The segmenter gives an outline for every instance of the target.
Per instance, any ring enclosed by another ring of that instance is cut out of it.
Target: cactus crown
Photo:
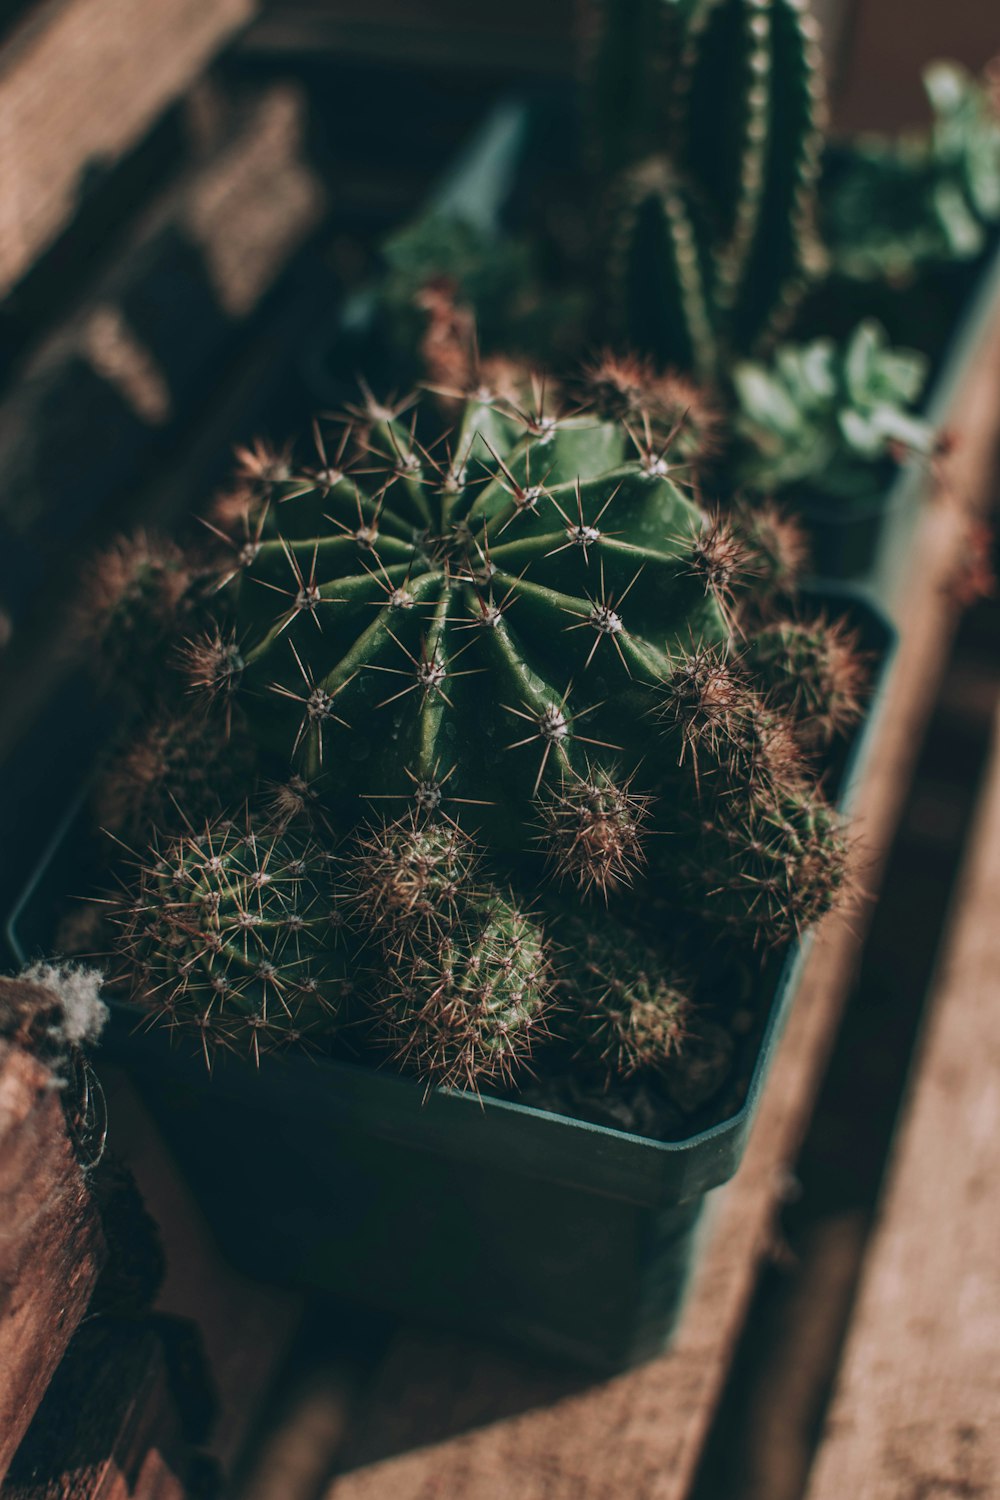
[[[726,608],[731,579],[707,544],[711,524],[685,488],[686,463],[673,455],[678,435],[652,422],[606,421],[589,409],[565,412],[538,385],[523,407],[478,397],[468,401],[452,448],[429,453],[402,412],[367,405],[363,449],[354,474],[294,479],[272,507],[267,534],[240,578],[235,629],[244,662],[238,695],[263,746],[310,779],[318,778],[348,824],[371,810],[446,814],[499,850],[548,852],[556,868],[602,884],[634,863],[646,789],[630,785],[643,754],[654,685],[669,680],[696,644],[729,640]]]
[[[784,325],[821,258],[814,224],[824,108],[816,29],[803,0],[634,0],[627,4],[596,0],[590,11],[590,104],[595,134],[610,142],[600,162],[611,188],[611,276],[621,331],[631,342],[676,366],[692,367],[705,376],[717,374],[727,353],[751,351],[761,339]]]

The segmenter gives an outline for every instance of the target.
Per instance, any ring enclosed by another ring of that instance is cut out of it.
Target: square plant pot
[[[443,1324],[505,1338],[606,1371],[634,1363],[663,1350],[681,1309],[707,1195],[734,1174],[740,1162],[811,941],[808,936],[763,969],[753,1004],[761,1023],[747,1039],[739,1072],[748,1081],[738,1106],[680,1139],[652,1139],[507,1100],[422,1085],[370,1067],[292,1052],[266,1058],[258,1071],[249,1060],[221,1055],[210,1077],[193,1045],[172,1045],[168,1032],[137,1030],[134,1008],[115,1003],[101,1053],[127,1066],[199,1196],[222,1247],[236,1265],[263,1279],[286,1282]],[[82,793],[41,852],[7,918],[3,932],[14,963],[51,951],[55,910],[81,880],[73,843]],[[873,695],[864,721],[831,771],[838,806],[848,811],[871,745],[894,649],[894,632],[878,608],[859,590],[833,588],[812,594],[813,602],[847,614],[875,664]]]

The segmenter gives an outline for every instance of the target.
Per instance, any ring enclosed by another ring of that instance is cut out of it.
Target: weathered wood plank
[[[82,311],[33,351],[0,409],[0,600],[16,623],[18,606],[35,596],[49,565],[110,501],[135,483],[205,396],[235,338],[317,224],[323,210],[324,188],[304,156],[305,106],[300,90],[277,84],[239,106],[218,105],[223,117],[216,150],[181,173],[172,186],[146,209],[108,268],[91,288]]]
[[[637,1371],[581,1391],[576,1383],[468,1343],[404,1332],[391,1352],[341,1477],[332,1484],[326,1500],[425,1500],[430,1494],[466,1494],[489,1500],[516,1494],[526,1500],[600,1500],[624,1493],[636,1500],[682,1500],[688,1494],[766,1247],[785,1175],[799,1148],[836,1030],[877,890],[881,866],[896,825],[956,622],[955,579],[967,554],[969,515],[983,509],[989,497],[1000,433],[1000,329],[993,326],[955,404],[964,435],[937,503],[927,509],[902,576],[898,608],[902,644],[857,808],[863,899],[824,926],[813,950],[742,1169],[720,1196],[711,1232],[677,1339],[668,1355]]]
[[[183,1500],[191,1494],[192,1456],[184,1437],[161,1341],[155,1329],[144,1323],[99,1323],[80,1330],[59,1368],[23,1444],[15,1455],[3,1493],[4,1500]]]
[[[206,1449],[229,1470],[249,1437],[302,1316],[302,1301],[296,1294],[257,1284],[230,1268],[220,1254],[203,1217],[157,1129],[125,1074],[116,1069],[102,1069],[110,1123],[109,1144],[132,1170],[147,1209],[159,1227],[166,1258],[165,1278],[154,1305],[157,1311],[192,1322],[200,1333],[218,1407]]]
[[[171,101],[178,97],[230,35],[253,15],[256,0],[71,0],[48,0],[33,7],[8,40],[0,64],[0,160],[3,164],[3,189],[0,193],[0,297],[6,294],[72,218],[89,172],[111,166],[131,148]]]
[[[404,62],[408,67],[435,66],[466,67],[522,73],[571,73],[575,65],[573,0],[548,0],[543,7],[526,0],[510,0],[502,6],[470,5],[467,0],[435,0],[415,6],[411,0],[340,0],[333,6],[326,0],[281,0],[281,4],[269,5],[240,43],[252,52],[312,55],[322,51],[332,56],[382,62]]]
[[[97,1211],[69,1140],[59,1092],[48,1069],[29,1054],[0,1041],[0,1481],[88,1304],[104,1259],[104,1243]]]
[[[934,984],[924,1038],[916,1059],[873,1241],[869,1250],[833,1404],[808,1491],[810,1500],[836,1500],[853,1493],[871,1500],[895,1500],[902,1495],[986,1497],[994,1493],[1000,1471],[1000,1209],[994,1189],[1000,1173],[1000,769],[1000,723],[998,719],[992,762],[966,871],[955,900],[953,924],[943,962]]]

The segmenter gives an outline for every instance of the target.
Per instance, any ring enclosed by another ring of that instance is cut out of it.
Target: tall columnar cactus
[[[616,147],[604,170],[611,169],[611,283],[622,334],[667,362],[714,376],[727,353],[750,350],[786,321],[821,260],[814,224],[824,105],[816,29],[804,0],[695,0],[687,5],[664,0],[660,5],[595,6],[592,30],[599,34],[590,49],[602,65],[591,69],[591,103],[596,133],[608,132]]]

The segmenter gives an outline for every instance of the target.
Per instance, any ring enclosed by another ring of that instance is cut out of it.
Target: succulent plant
[[[372,993],[377,1030],[391,1046],[396,1062],[434,1084],[471,1087],[509,1083],[530,1058],[534,1044],[547,1033],[547,1018],[552,998],[551,963],[542,927],[510,896],[494,889],[466,896],[440,930],[411,931],[391,950],[388,966]]]
[[[638,1074],[659,1072],[681,1049],[691,1008],[691,979],[673,972],[670,952],[651,946],[642,936],[621,921],[604,914],[584,917],[571,913],[559,913],[552,927],[556,940],[564,949],[560,980],[565,993],[566,1028],[579,1061],[609,1078],[626,1079]]]
[[[885,489],[886,469],[912,453],[933,454],[936,440],[933,428],[912,410],[926,379],[927,359],[916,351],[890,348],[883,328],[867,319],[842,346],[825,337],[806,344],[780,346],[769,365],[746,361],[734,367],[732,378],[738,404],[737,429],[745,445],[738,463],[738,476],[753,491],[770,495],[790,490],[835,501],[860,502],[874,498]]]
[[[120,905],[121,949],[134,998],[154,1021],[199,1034],[208,1060],[219,1046],[249,1051],[257,1058],[262,1051],[321,1030],[325,1036],[344,1023],[353,988],[352,963],[326,849],[308,835],[288,827],[282,833],[259,832],[247,815],[241,822],[220,818],[153,849],[139,873],[137,893]]]
[[[125,742],[105,765],[94,792],[94,818],[99,826],[130,844],[168,830],[199,824],[237,802],[252,784],[255,762],[253,746],[241,726],[226,725],[219,716],[190,710],[161,712],[145,725],[129,729]]]
[[[87,650],[87,661],[97,670],[105,688],[127,685],[135,672],[146,674],[180,626],[185,615],[193,608],[196,580],[194,568],[182,549],[169,539],[160,539],[141,531],[119,538],[89,562],[77,607],[77,638]]]
[[[978,257],[1000,222],[1000,94],[996,62],[980,80],[954,62],[936,62],[925,71],[924,84],[933,115],[931,130],[896,137],[864,136],[839,147],[832,157],[822,198],[824,231],[835,272],[850,278],[904,284],[931,268]]]
[[[387,408],[367,394],[338,442],[317,433],[317,464],[269,466],[217,529],[230,534],[209,622],[174,659],[216,724],[246,725],[269,785],[248,816],[156,845],[126,915],[122,946],[138,1000],[177,1026],[198,1026],[206,1045],[262,1046],[305,1033],[336,1037],[351,1010],[402,1068],[443,1086],[507,1087],[549,1034],[570,1040],[590,1073],[659,1075],[680,1044],[697,989],[675,973],[671,944],[633,935],[621,895],[633,883],[669,933],[691,928],[753,944],[781,944],[833,905],[845,879],[846,844],[838,818],[821,794],[809,753],[851,722],[853,641],[821,621],[807,640],[789,601],[803,560],[800,534],[773,505],[706,512],[692,480],[719,426],[713,411],[641,362],[603,358],[563,391],[511,369],[504,394],[481,388],[461,402],[454,437],[441,438],[437,408],[416,399]]]
[[[577,409],[569,416],[542,402],[526,411],[473,400],[466,405],[454,449],[436,459],[422,449],[400,413],[370,407],[365,413],[367,450],[356,475],[302,489],[272,509],[279,534],[264,538],[240,579],[235,628],[245,665],[237,693],[262,747],[309,778],[320,778],[343,823],[351,826],[375,803],[397,813],[438,810],[472,827],[486,846],[515,855],[564,849],[567,809],[615,786],[637,815],[629,780],[644,752],[655,689],[699,643],[724,643],[729,635],[725,606],[732,580],[718,560],[723,537],[677,483],[668,440]],[[593,873],[581,850],[576,876],[585,885]],[[726,536],[738,565],[740,543]]]
[[[610,143],[601,160],[610,200],[611,240],[609,275],[620,335],[671,365],[715,376],[734,352],[752,352],[761,339],[785,325],[809,280],[823,265],[814,224],[824,106],[816,27],[803,0],[695,0],[618,4],[603,0],[590,8],[590,93],[595,135]]]
[[[789,717],[800,740],[808,750],[825,748],[852,728],[861,716],[868,670],[854,633],[840,621],[831,621],[822,615],[811,619],[782,619],[764,626],[751,639],[747,648],[754,672],[763,685],[768,701]]]

